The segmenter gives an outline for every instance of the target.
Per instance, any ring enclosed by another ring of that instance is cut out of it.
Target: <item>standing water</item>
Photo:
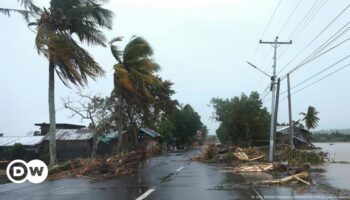
[[[326,169],[325,177],[329,183],[333,186],[337,188],[343,189],[350,190],[350,164],[334,163],[326,163],[324,166],[325,171]],[[349,162],[350,160],[350,143],[314,143],[315,146],[320,147],[324,150],[322,151],[328,152],[329,156],[330,159],[338,162],[340,161],[344,161]]]

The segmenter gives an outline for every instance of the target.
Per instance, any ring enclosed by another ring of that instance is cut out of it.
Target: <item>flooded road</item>
[[[115,179],[107,180],[91,180],[84,178],[76,178],[51,181],[45,181],[44,183],[36,185],[30,183],[18,184],[8,184],[0,185],[0,200],[10,200],[14,199],[29,200],[48,200],[77,200],[79,199],[90,200],[141,199],[167,200],[192,199],[198,199],[203,200],[208,199],[250,199],[256,193],[249,187],[233,188],[229,190],[218,189],[219,186],[228,182],[237,185],[244,183],[245,180],[239,175],[235,174],[226,174],[220,171],[223,165],[212,165],[189,161],[190,159],[197,151],[187,152],[169,153],[152,159],[148,165],[139,174],[132,177],[119,177]]]
[[[326,171],[324,174],[326,181],[332,185],[334,187],[342,189],[349,190],[350,192],[350,164],[334,163],[327,163],[322,166]],[[350,143],[314,143],[315,146],[320,147],[324,150],[322,151],[328,152],[331,159],[338,162],[341,161],[350,161]]]
[[[220,164],[207,164],[198,162],[190,161],[191,157],[199,151],[190,151],[188,152],[169,153],[152,159],[148,165],[136,175],[132,177],[120,177],[109,180],[93,180],[85,178],[77,178],[49,181],[36,185],[28,183],[20,184],[8,184],[0,185],[0,199],[9,200],[27,200],[31,199],[40,200],[79,200],[77,199],[98,200],[135,199],[140,200],[144,199],[155,200],[177,200],[182,199],[205,200],[254,199],[314,199],[320,196],[333,198],[320,191],[314,186],[309,187],[301,184],[291,187],[265,186],[255,187],[250,184],[251,177],[249,175],[223,172],[224,165]],[[269,177],[265,175],[257,176],[264,179]]]

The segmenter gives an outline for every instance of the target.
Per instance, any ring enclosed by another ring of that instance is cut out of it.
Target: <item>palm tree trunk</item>
[[[56,155],[56,124],[55,105],[55,99],[54,92],[55,87],[54,78],[54,64],[50,59],[49,64],[49,85],[48,96],[49,110],[50,130],[49,135],[50,133],[50,164],[55,164],[57,160]]]
[[[122,105],[121,98],[118,98],[119,108],[119,118],[118,133],[118,152],[120,152],[122,150],[123,146],[123,142],[122,127],[123,123],[122,122],[122,114],[123,116],[122,109]]]

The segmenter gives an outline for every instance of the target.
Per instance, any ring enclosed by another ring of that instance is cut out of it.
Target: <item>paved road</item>
[[[259,194],[272,195],[296,195],[294,190],[286,188],[253,188],[246,184],[246,178],[238,174],[221,172],[222,165],[207,164],[192,162],[189,159],[196,151],[189,152],[169,153],[152,159],[150,164],[137,175],[133,177],[123,177],[111,180],[90,180],[81,178],[77,179],[68,179],[52,181],[45,181],[44,183],[36,185],[28,183],[20,184],[10,184],[0,185],[0,200],[7,200],[18,199],[25,200],[29,199],[40,200],[68,200],[89,199],[94,200],[111,199],[115,200],[122,199],[173,200],[183,200],[192,199],[207,200],[244,199],[259,198]],[[318,194],[316,190],[314,194]]]

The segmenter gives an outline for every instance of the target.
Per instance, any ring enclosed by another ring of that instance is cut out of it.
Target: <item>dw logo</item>
[[[6,172],[8,179],[14,183],[22,183],[28,180],[29,182],[37,184],[42,182],[47,178],[48,174],[48,168],[46,164],[43,161],[39,160],[31,160],[30,162],[26,163],[25,161],[21,160],[17,159],[19,160],[14,160],[8,164],[6,171]]]

